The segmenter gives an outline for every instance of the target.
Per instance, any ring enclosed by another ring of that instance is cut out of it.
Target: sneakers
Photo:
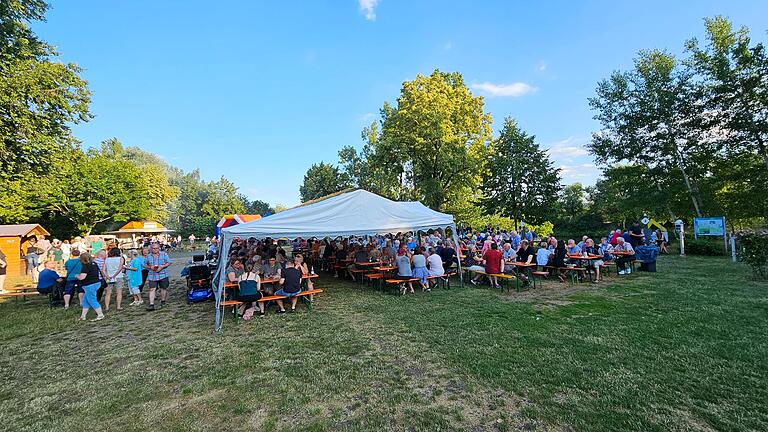
[[[479,284],[473,279],[470,280],[470,281],[473,285],[477,286]]]
[[[165,307],[166,303],[166,301],[162,301],[162,299],[160,305],[161,308]]]
[[[632,271],[631,268],[629,268],[626,270],[626,274],[631,274]]]
[[[284,309],[283,310],[279,310],[278,309],[277,314],[284,314],[287,312]]]
[[[627,271],[625,270],[620,270],[619,272],[618,270],[618,275],[626,275],[627,273]]]
[[[153,304],[149,304],[146,309],[148,311],[154,311],[155,309],[155,305]]]

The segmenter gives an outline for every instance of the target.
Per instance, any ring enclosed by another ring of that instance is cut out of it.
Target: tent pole
[[[456,252],[458,268],[458,271],[460,279],[460,285],[462,288],[464,287],[463,282],[463,273],[461,265],[461,250],[460,245],[458,239],[458,235],[456,226],[455,224],[450,226],[452,230],[453,237],[455,250]]]
[[[226,232],[222,230],[220,238],[221,246],[219,250],[218,263],[217,271],[215,280],[217,281],[216,285],[215,296],[216,315],[215,322],[215,331],[220,331],[222,322],[222,311],[220,308],[221,298],[224,286],[226,275],[227,258],[229,254],[229,244],[230,240]]]

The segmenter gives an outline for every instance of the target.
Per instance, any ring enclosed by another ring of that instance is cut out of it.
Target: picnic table
[[[538,268],[536,263],[530,263],[520,262],[515,261],[512,264],[519,269],[526,272],[529,279],[534,281],[534,289],[535,287],[535,280],[532,274],[532,269]],[[516,288],[519,293],[519,278],[516,278]]]
[[[591,283],[593,281],[592,268],[591,261],[600,260],[604,258],[598,255],[590,254],[586,256],[579,254],[568,254],[567,257],[576,260],[585,261],[589,264],[585,266],[589,277]]]

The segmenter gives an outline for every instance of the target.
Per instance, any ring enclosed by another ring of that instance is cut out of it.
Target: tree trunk
[[[668,213],[670,217],[672,222],[673,222],[678,219],[677,218],[675,214],[672,211],[670,207],[668,202],[667,201],[666,208]],[[656,182],[656,186],[658,191],[663,192],[663,190],[661,186],[658,182]]]
[[[694,191],[692,184],[688,175],[685,169],[685,166],[683,156],[676,143],[675,144],[675,151],[678,161],[678,166],[680,170],[682,175],[688,191],[693,203],[697,216],[700,217],[702,216],[700,203],[700,199],[698,196],[698,190]]]

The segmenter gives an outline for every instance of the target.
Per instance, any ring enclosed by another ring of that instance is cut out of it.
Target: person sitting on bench
[[[409,255],[405,244],[401,243],[397,253],[397,257],[395,261],[398,271],[396,279],[406,280],[413,279],[413,275],[411,265],[411,259]],[[400,284],[400,291],[401,295],[404,295],[406,291],[406,284],[404,282]],[[411,280],[407,282],[410,293],[415,293]]]
[[[291,312],[295,312],[296,303],[298,299],[297,295],[301,292],[301,279],[302,275],[301,270],[296,268],[293,261],[288,261],[280,280],[281,289],[276,292],[275,295],[287,297],[291,298]],[[286,312],[283,302],[280,298],[276,300],[280,309],[277,313],[282,314]]]
[[[53,269],[57,266],[55,261],[45,261],[45,269],[39,274],[38,278],[37,289],[40,294],[48,295],[52,292],[55,285],[63,281],[63,278]]]
[[[617,238],[617,244],[615,248],[614,247],[614,252],[622,252],[626,254],[617,254],[616,263],[619,275],[631,274],[631,268],[626,267],[626,263],[633,261],[635,258],[635,253],[634,249],[631,244],[624,239],[623,237]]]
[[[259,316],[263,318],[265,314],[264,307],[264,303],[259,301],[263,296],[261,289],[261,281],[258,273],[253,263],[247,262],[244,267],[244,273],[240,275],[238,283],[239,287],[239,293],[238,300],[243,302],[238,313],[242,317],[249,319],[252,315],[255,307],[257,306],[259,310]]]

